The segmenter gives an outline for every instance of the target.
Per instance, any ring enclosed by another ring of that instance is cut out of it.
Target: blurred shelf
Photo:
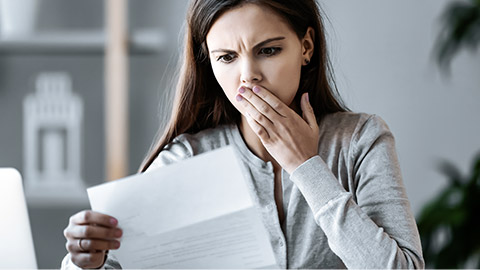
[[[89,209],[90,205],[86,189],[83,184],[73,185],[66,185],[59,182],[57,185],[37,186],[32,188],[31,186],[27,185],[25,187],[25,195],[28,207],[31,208],[72,208],[70,207]]]
[[[71,31],[61,31],[37,33],[27,36],[14,36],[0,37],[0,54],[103,54],[105,50],[105,43],[106,37],[105,32],[101,30],[95,31],[87,31],[73,30]],[[165,33],[158,29],[143,29],[141,30],[136,30],[130,34],[130,38],[128,39],[130,54],[157,54],[165,49],[167,40]]]
[[[27,196],[26,199],[28,207],[34,209],[42,209],[49,208],[47,209],[62,208],[75,208],[90,209],[90,205],[88,197],[54,197],[32,196]]]

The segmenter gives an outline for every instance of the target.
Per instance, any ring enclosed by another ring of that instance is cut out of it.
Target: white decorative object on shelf
[[[37,8],[40,0],[0,0],[0,32],[3,37],[22,36],[27,36],[31,35],[35,31],[34,27],[36,23],[37,13]]]
[[[36,93],[27,95],[24,100],[24,162],[25,190],[28,202],[38,204],[53,204],[57,203],[68,204],[78,204],[87,202],[85,187],[81,178],[81,131],[83,116],[83,103],[80,97],[72,92],[72,84],[70,76],[63,72],[46,72],[38,75],[36,82]]]

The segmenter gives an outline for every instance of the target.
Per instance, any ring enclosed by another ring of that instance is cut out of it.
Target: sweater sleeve
[[[112,269],[121,269],[121,267],[116,258],[113,254],[108,254],[108,252],[105,256],[105,261],[103,265],[99,268],[96,268],[101,270]],[[67,254],[62,261],[60,270],[80,270],[82,269],[72,262],[70,253],[67,253]]]
[[[424,268],[424,263],[418,231],[406,194],[402,179],[393,136],[384,121],[376,116],[371,116],[357,131],[352,138],[348,156],[353,174],[355,190],[346,191],[321,157],[317,155],[304,162],[291,174],[291,179],[301,191],[313,213],[316,222],[324,232],[327,237],[330,248],[344,263],[349,268],[403,268]]]

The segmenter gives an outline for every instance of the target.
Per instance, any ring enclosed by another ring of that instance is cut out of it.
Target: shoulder
[[[326,115],[321,120],[319,124],[321,132],[323,136],[349,137],[355,140],[362,137],[377,136],[386,132],[390,133],[390,129],[384,120],[380,116],[373,114],[348,112],[339,112]]]
[[[367,127],[384,129],[388,129],[388,127],[384,120],[379,116],[375,114],[362,113],[350,112],[338,112],[336,113],[328,114],[323,117],[320,122],[320,126],[328,127],[332,128],[333,126],[337,131],[340,130],[354,132],[359,132]]]
[[[394,142],[393,136],[386,122],[379,116],[374,114],[347,112],[339,112],[324,116],[319,123],[320,133],[320,150],[327,150],[328,154],[332,154],[331,151],[338,152],[336,151],[348,152],[355,155],[362,151],[367,150],[380,140],[387,141],[389,145],[393,146]]]
[[[189,134],[185,133],[178,136],[172,140],[172,142],[166,145],[156,158],[152,164],[148,169],[149,170],[171,164],[191,157],[196,155],[229,145],[231,140],[230,132],[232,127],[231,125],[221,125],[214,128],[206,129],[194,134]]]
[[[174,139],[174,143],[180,143],[184,145],[188,148],[191,155],[192,156],[196,155],[216,149],[230,144],[231,138],[231,133],[232,125],[220,125],[220,126],[213,128],[206,129],[194,134],[182,134]]]

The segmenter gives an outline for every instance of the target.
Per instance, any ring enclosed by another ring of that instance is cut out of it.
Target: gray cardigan
[[[318,155],[311,158],[298,167],[291,175],[282,170],[284,222],[280,224],[274,198],[274,174],[271,162],[265,162],[253,154],[246,145],[236,125],[227,125],[202,131],[196,134],[183,134],[179,136],[162,151],[152,164],[149,170],[167,165],[189,157],[228,145],[234,145],[243,164],[245,176],[268,233],[278,266],[284,268],[425,268],[419,235],[402,180],[393,136],[385,122],[375,115],[344,112],[326,115],[320,123],[320,131]],[[118,262],[110,254],[104,268],[119,267]],[[62,268],[69,268],[75,266],[66,255]]]

